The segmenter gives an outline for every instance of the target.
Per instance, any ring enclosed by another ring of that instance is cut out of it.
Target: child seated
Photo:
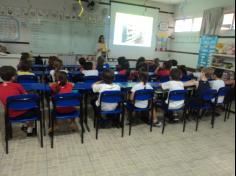
[[[67,74],[63,71],[60,71],[56,73],[55,78],[56,78],[55,82],[50,85],[51,90],[53,95],[58,94],[68,93],[72,93],[74,85],[73,83],[68,82],[67,78]],[[77,109],[74,107],[57,107],[56,111],[58,112],[56,113],[63,114],[72,113]],[[73,129],[76,129],[77,127],[74,122],[76,122],[73,120],[71,121],[70,121],[72,130]]]
[[[31,72],[31,65],[29,61],[23,61],[19,64],[18,68],[17,75],[35,75],[35,74]]]
[[[169,92],[177,90],[184,90],[184,85],[180,80],[181,74],[180,70],[176,69],[172,69],[170,75],[171,80],[165,83],[163,83],[161,84],[161,88],[164,90],[169,90]],[[179,109],[183,107],[184,103],[184,101],[183,100],[179,101],[170,101],[169,103],[169,107],[167,107],[168,101],[168,97],[166,101],[165,100],[164,108],[167,109]],[[172,114],[166,114],[169,118],[170,121],[174,121],[173,120]]]
[[[83,76],[99,76],[99,74],[98,70],[93,69],[93,63],[91,62],[86,62],[85,67],[85,69],[81,72],[85,75]]]
[[[210,81],[210,87],[215,90],[219,91],[220,89],[221,88],[225,87],[225,83],[222,78],[223,74],[223,70],[217,69],[214,71],[213,78],[215,80]],[[218,102],[216,103],[223,103],[224,99],[224,97],[218,97]]]
[[[23,94],[27,94],[27,93],[21,85],[17,83],[15,83],[17,74],[15,68],[14,68],[11,66],[4,66],[0,68],[0,77],[1,77],[3,81],[4,82],[0,84],[0,99],[5,108],[6,107],[7,99],[7,98],[11,96],[15,96]],[[19,118],[25,118],[30,117],[37,112],[33,111],[35,110],[33,108],[32,111],[17,111],[9,110],[9,114],[10,118],[16,119]],[[27,136],[31,136],[34,134],[35,130],[33,130],[33,123],[28,123],[27,132]]]
[[[58,59],[54,61],[53,66],[53,70],[50,71],[50,74],[52,78],[52,79],[54,83],[56,79],[55,78],[55,73],[61,71],[66,72],[64,73],[68,73],[68,71],[66,70],[62,70],[63,64],[62,60]]]
[[[178,61],[173,59],[174,60],[170,60],[171,65],[171,69],[177,69],[178,67]]]
[[[119,57],[118,60],[118,65],[116,67],[117,70],[119,75],[129,76],[129,70],[130,66],[128,60],[124,57]]]
[[[94,93],[99,93],[99,97],[95,104],[96,105],[95,108],[100,106],[100,97],[102,93],[102,92],[109,91],[119,91],[121,90],[120,86],[113,83],[115,76],[114,77],[114,72],[111,70],[105,70],[104,72],[103,70],[102,81],[96,82],[92,87]],[[112,111],[116,109],[117,107],[117,103],[102,103],[101,105],[101,109],[104,111]]]
[[[131,90],[131,94],[130,99],[132,101],[134,100],[135,92],[139,90],[143,90],[147,89],[151,90],[149,89],[153,90],[152,86],[146,82],[148,82],[148,72],[144,72],[142,70],[139,74],[140,83],[135,84]],[[148,106],[148,101],[135,101],[134,107],[135,106],[137,108],[147,108]],[[153,108],[153,126],[159,127],[161,126],[161,122],[158,122],[157,114],[155,108]],[[149,120],[150,122],[150,119]]]
[[[162,77],[170,76],[171,70],[171,65],[170,61],[167,61],[163,63],[163,67],[158,70],[157,75],[157,76]]]

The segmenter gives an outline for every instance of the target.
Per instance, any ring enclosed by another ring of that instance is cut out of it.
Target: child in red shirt
[[[50,85],[52,92],[53,95],[58,94],[68,93],[72,93],[74,85],[73,83],[68,82],[67,78],[67,74],[65,72],[61,71],[57,72],[56,71],[55,76],[56,82]],[[77,110],[76,109],[75,107],[57,107],[56,109],[57,113],[62,114],[72,113]],[[69,122],[71,122],[71,127],[72,129],[76,129],[77,127],[74,120],[73,120]]]
[[[0,77],[1,77],[3,81],[4,82],[0,84],[0,100],[4,106],[6,108],[7,98],[11,96],[15,96],[23,94],[27,94],[27,93],[21,85],[17,83],[15,83],[16,77],[17,74],[16,69],[11,66],[4,66],[0,68]],[[19,111],[9,110],[9,118],[17,119],[18,118],[26,118],[36,112],[33,111],[35,110],[29,111]],[[28,123],[27,132],[27,136],[32,136],[33,134],[33,125],[32,123]]]
[[[171,63],[168,61],[167,61],[163,63],[163,67],[158,70],[157,72],[157,76],[161,77],[170,76],[171,70]]]

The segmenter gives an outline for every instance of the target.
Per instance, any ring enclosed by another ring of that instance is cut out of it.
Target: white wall
[[[71,3],[76,1],[72,0],[71,0],[66,3],[67,1],[63,0],[39,0],[41,1],[35,0],[6,0],[0,0],[0,5],[6,7],[10,6],[11,7],[16,7],[28,9],[29,8],[36,8],[49,10],[53,11],[66,9],[66,13],[70,13],[71,11]],[[148,1],[147,3],[145,0],[119,0],[121,1],[130,3],[150,6],[159,7],[161,11],[174,12],[174,6],[172,5],[168,5],[160,3],[152,2]],[[14,53],[18,53],[30,51],[30,47],[28,45],[10,44],[2,44],[7,46],[8,47],[10,52]],[[157,19],[163,21],[168,21],[170,22],[170,26],[173,26],[173,15],[169,14],[161,13],[159,15],[159,19]],[[168,53],[164,53],[156,52],[156,56],[154,57],[160,57],[161,59],[165,59],[168,57]],[[25,36],[25,34],[24,33],[19,41],[25,42],[25,40],[29,40],[29,37]],[[109,0],[103,0],[103,2],[109,2]],[[22,29],[23,31],[27,31],[27,29]],[[76,53],[79,54],[84,54],[82,53]],[[27,3],[30,1],[30,4]],[[93,54],[95,53],[90,53]]]
[[[235,1],[233,0],[189,0],[187,4],[185,4],[181,9],[181,5],[177,5],[175,8],[175,19],[179,19],[184,17],[188,18],[197,17],[202,17],[203,15],[204,10],[216,7],[226,7],[227,10],[234,11],[232,8],[235,6]],[[191,52],[198,53],[199,51],[200,44],[199,40],[200,38],[199,33],[174,33],[175,39],[171,41],[171,50],[187,52]],[[170,57],[175,59],[179,61],[179,64],[183,64],[187,66],[192,68],[196,68],[198,60],[198,55],[187,54],[177,53],[171,53]],[[221,42],[228,43],[234,43],[236,39],[220,39],[219,41]],[[229,31],[231,32],[222,33],[219,35],[234,36],[235,36],[235,31]]]

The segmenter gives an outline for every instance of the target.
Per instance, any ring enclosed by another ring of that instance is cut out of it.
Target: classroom
[[[87,0],[0,0],[0,176],[231,176],[235,175],[235,0]]]

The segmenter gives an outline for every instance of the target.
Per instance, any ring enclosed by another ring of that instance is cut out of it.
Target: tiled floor
[[[127,125],[125,130],[126,134],[123,140],[120,136],[121,134],[119,129],[101,129],[99,135],[99,140],[95,141],[95,134],[94,130],[85,134],[85,142],[82,146],[80,142],[80,137],[78,133],[74,133],[56,136],[54,149],[50,149],[50,142],[48,137],[44,137],[45,147],[41,150],[37,138],[26,138],[18,133],[16,128],[14,138],[10,143],[10,152],[7,156],[3,149],[3,143],[1,138],[0,153],[0,176],[233,176],[235,172],[235,124],[234,113],[225,124],[222,117],[217,118],[216,122],[215,129],[210,129],[210,123],[207,119],[200,123],[199,132],[194,131],[195,122],[188,123],[186,132],[182,133],[182,124],[170,125],[167,126],[165,134],[161,136],[161,129],[157,128],[151,133],[146,125],[140,125],[133,128],[132,136],[127,136],[128,130]],[[89,126],[92,127],[92,122]]]

